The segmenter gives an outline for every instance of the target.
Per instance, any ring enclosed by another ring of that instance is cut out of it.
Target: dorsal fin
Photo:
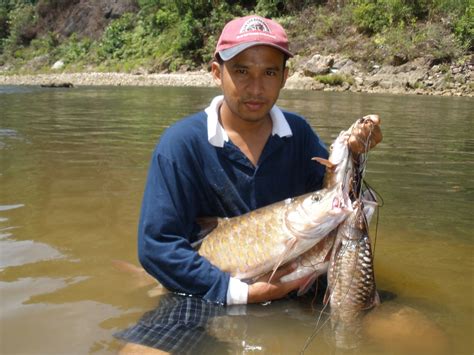
[[[328,160],[320,157],[313,157],[312,160],[314,160],[330,169],[332,169],[336,166]]]
[[[197,249],[199,249],[200,246],[203,241],[219,224],[222,220],[221,218],[211,217],[200,217],[196,219],[195,223],[199,226],[200,230],[196,236],[198,240],[192,243],[191,244],[192,248]]]

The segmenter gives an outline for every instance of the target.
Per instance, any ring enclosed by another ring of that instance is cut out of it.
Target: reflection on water
[[[126,341],[143,345],[172,353],[185,354],[234,353],[238,354],[256,351],[269,354],[284,354],[293,353],[299,348],[294,345],[303,346],[309,328],[314,322],[316,311],[311,309],[309,299],[304,296],[296,302],[294,298],[277,301],[266,305],[238,305],[225,307],[207,302],[201,299],[170,294],[161,297],[156,308],[144,314],[136,324],[115,334],[115,336]],[[286,327],[274,327],[267,329],[270,324],[286,324]],[[327,353],[329,348],[325,344],[318,349]],[[292,330],[291,341],[286,334],[290,325]]]
[[[146,311],[156,309],[158,300],[147,298],[147,288],[137,286],[130,276],[112,268],[115,259],[136,262],[136,231],[139,209],[149,157],[162,131],[179,118],[205,107],[218,90],[198,88],[108,88],[42,89],[34,87],[0,87],[0,352],[5,354],[34,353],[114,353],[121,345],[112,335],[136,323]],[[367,180],[383,197],[385,205],[380,211],[376,241],[375,270],[378,288],[396,295],[395,299],[385,301],[386,306],[411,307],[442,330],[449,339],[451,353],[471,354],[473,326],[473,258],[472,223],[474,141],[472,137],[474,101],[470,98],[449,98],[286,91],[278,102],[281,107],[304,114],[325,142],[329,143],[358,117],[368,113],[378,113],[382,119],[384,141],[369,156]],[[298,353],[314,329],[320,307],[306,298],[271,303],[271,307],[249,306],[244,314],[220,314],[209,321],[198,349],[237,353],[251,352]],[[327,330],[323,329],[311,343],[307,352],[324,354],[331,351]],[[364,353],[380,353],[381,349],[367,343]],[[394,320],[401,311],[394,311],[386,318]],[[416,324],[416,318],[411,318],[408,324]]]
[[[0,282],[1,294],[0,302],[2,313],[2,328],[1,332],[2,342],[2,354],[68,354],[72,353],[85,354],[91,350],[91,344],[103,343],[109,335],[109,331],[100,326],[100,322],[106,317],[116,316],[120,311],[107,304],[84,300],[72,303],[65,302],[55,303],[45,303],[36,301],[35,296],[53,292],[58,289],[62,289],[81,280],[65,280],[42,277],[37,278],[22,278],[12,282]]]
[[[46,244],[35,242],[31,240],[16,241],[9,239],[4,240],[0,240],[0,248],[5,251],[2,255],[2,259],[0,261],[0,270],[1,270],[7,267],[23,265],[29,263],[33,263],[41,260],[45,260],[62,257],[58,251]],[[10,233],[6,234],[1,233],[0,237],[11,238],[13,234]]]

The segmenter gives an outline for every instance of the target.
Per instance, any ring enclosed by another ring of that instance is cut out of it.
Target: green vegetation
[[[327,85],[334,86],[340,86],[347,82],[347,83],[352,85],[354,83],[354,79],[350,76],[337,74],[329,74],[325,75],[316,75],[314,78],[315,80]]]
[[[225,22],[234,17],[254,13],[275,18],[287,28],[295,52],[302,55],[318,52],[323,54],[340,53],[348,56],[353,60],[367,62],[402,62],[429,55],[437,63],[449,63],[472,52],[474,48],[474,0],[249,0],[237,2],[232,0],[136,0],[136,11],[130,12],[107,22],[94,39],[80,32],[64,35],[44,25],[45,18],[52,13],[61,17],[70,6],[79,6],[80,1],[42,0],[0,0],[0,65],[8,63],[12,67],[27,71],[47,70],[56,60],[63,60],[66,70],[83,70],[91,67],[101,70],[131,71],[140,68],[152,71],[205,68],[211,59],[218,35]],[[349,79],[333,76],[317,79],[336,85]]]

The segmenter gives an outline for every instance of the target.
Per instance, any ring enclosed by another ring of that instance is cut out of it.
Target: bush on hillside
[[[411,23],[415,20],[412,7],[407,4],[404,0],[381,0],[377,1],[369,0],[352,0],[354,22],[359,28],[362,31],[372,34],[378,33],[390,27],[403,25]]]
[[[355,60],[391,62],[394,57],[410,59],[428,55],[440,61],[448,61],[472,50],[474,34],[473,26],[474,10],[472,0],[248,0],[241,1],[229,0],[137,0],[140,9],[111,21],[96,41],[74,35],[64,39],[52,32],[30,42],[34,37],[35,18],[44,16],[48,9],[54,8],[61,13],[66,8],[86,1],[73,0],[66,2],[62,0],[0,0],[0,53],[3,59],[21,57],[23,61],[47,53],[52,61],[61,59],[67,63],[84,62],[116,69],[121,67],[129,70],[142,66],[148,67],[152,70],[176,70],[183,66],[190,69],[195,69],[206,65],[211,60],[218,36],[225,23],[233,17],[253,13],[276,18],[287,30],[292,40],[292,50],[301,55],[317,52],[324,53],[341,53]]]
[[[34,25],[36,15],[35,8],[30,1],[21,1],[17,0],[11,2],[3,1],[0,10],[0,26],[2,29],[0,40],[0,53],[7,52],[11,55],[21,46],[29,44],[31,40],[35,37]]]

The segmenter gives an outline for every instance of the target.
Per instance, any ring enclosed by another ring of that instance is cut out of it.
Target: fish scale
[[[376,289],[373,265],[373,257],[370,239],[368,233],[368,224],[375,208],[375,202],[367,200],[365,208],[359,200],[355,202],[356,206],[350,216],[339,226],[334,248],[332,252],[328,273],[328,292],[331,311],[331,322],[337,347],[347,349],[357,347],[361,339],[361,329],[360,324],[363,311],[369,309],[380,302]]]
[[[343,220],[350,211],[343,209],[330,213],[333,209],[332,202],[341,192],[333,189],[319,194],[326,196],[322,200],[313,202],[314,205],[318,204],[320,217],[315,225],[306,220],[306,216],[302,216],[299,206],[312,197],[312,193],[301,196],[297,198],[267,206],[244,215],[228,219],[220,220],[217,227],[205,238],[197,252],[222,270],[228,272],[233,276],[242,279],[247,279],[256,277],[272,270],[279,263],[284,263],[295,258],[310,248],[323,238]],[[313,231],[308,238],[299,237],[287,227],[292,224],[296,231],[303,233],[308,229]],[[294,222],[288,220],[290,214]],[[297,245],[291,248],[292,243]],[[307,228],[303,227],[306,223]]]
[[[304,294],[315,280],[321,275],[327,272],[329,263],[329,259],[336,235],[336,230],[333,230],[323,239],[310,249],[298,257],[295,261],[296,267],[294,271],[280,278],[280,282],[288,282],[306,277],[310,277],[306,284],[302,285],[298,292],[298,295]]]
[[[375,290],[374,275],[372,266],[372,256],[370,250],[370,242],[368,236],[364,236],[356,241],[351,240],[343,242],[340,253],[345,255],[336,257],[337,261],[334,266],[330,269],[330,278],[332,282],[333,278],[340,286],[333,290],[331,301],[335,303],[339,306],[346,305],[350,302],[356,303],[363,308],[370,306],[373,299],[373,294]],[[347,273],[341,272],[348,269],[352,271]]]

